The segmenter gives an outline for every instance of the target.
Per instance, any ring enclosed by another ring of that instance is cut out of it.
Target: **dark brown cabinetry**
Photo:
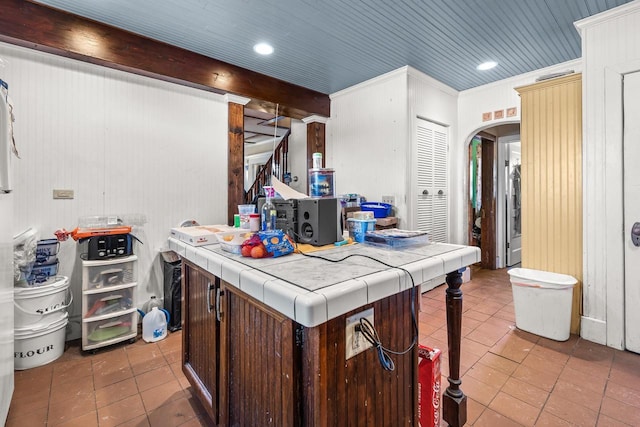
[[[190,263],[184,261],[183,266],[182,312],[184,320],[183,329],[183,371],[212,420],[218,424],[220,401],[219,403],[220,378],[219,374],[220,362],[220,323],[217,319],[216,307],[217,297],[220,291],[220,279],[202,270]]]
[[[293,426],[296,415],[294,392],[295,378],[293,372],[293,365],[295,345],[293,321],[272,310],[216,277],[185,260],[183,264],[183,371],[212,420],[216,425],[239,425],[243,426],[264,425]]]
[[[345,314],[313,328],[304,327],[191,263],[183,260],[183,371],[216,426],[326,426],[349,425],[360,426],[415,425],[417,404],[417,352],[415,348],[402,356],[394,355],[395,371],[382,370],[374,351],[367,351],[345,360],[345,331],[346,317],[368,308],[374,308],[377,329],[383,342],[394,349],[405,349],[414,338],[411,317],[411,291],[405,291]]]

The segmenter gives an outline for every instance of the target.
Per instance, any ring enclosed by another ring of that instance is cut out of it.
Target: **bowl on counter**
[[[363,211],[372,211],[374,214],[374,218],[385,218],[391,214],[392,206],[391,204],[379,202],[365,202],[360,205],[360,209]]]

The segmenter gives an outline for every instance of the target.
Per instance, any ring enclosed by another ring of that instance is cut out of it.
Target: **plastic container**
[[[429,237],[427,232],[421,231],[402,230],[395,228],[390,229],[376,230],[365,232],[365,243],[389,248],[398,249],[414,246],[421,246],[429,243]]]
[[[37,258],[44,257],[48,257],[57,254],[59,249],[59,241],[56,239],[45,239],[37,241],[36,252],[36,262],[42,262]]]
[[[14,327],[21,328],[31,327],[39,323],[50,323],[61,318],[66,316],[66,310],[72,302],[73,298],[69,288],[69,282],[67,277],[61,276],[57,276],[53,282],[42,286],[30,288],[14,288]]]
[[[511,280],[515,314],[517,327],[525,331],[551,339],[559,341],[566,341],[570,335],[570,329],[573,294],[573,289],[577,281],[574,277],[567,275],[537,270],[521,268],[507,270]]]
[[[392,205],[385,203],[381,203],[367,202],[361,204],[359,208],[363,211],[370,211],[374,213],[374,218],[385,218],[391,214]]]
[[[48,281],[49,279],[57,274],[59,265],[59,261],[56,260],[54,263],[48,264],[34,264],[29,275],[26,279],[27,284],[30,286],[38,286]]]
[[[241,244],[253,234],[253,233],[246,229],[229,228],[228,230],[215,233],[215,235],[219,243],[221,248],[226,251],[236,254],[241,254]]]
[[[313,198],[334,197],[335,192],[334,169],[310,169],[308,182],[309,190],[309,196]]]
[[[168,323],[166,311],[162,310],[157,307],[153,307],[150,312],[146,313],[142,320],[142,337],[145,342],[155,342],[165,338],[167,334],[167,323]]]
[[[250,214],[256,213],[256,206],[252,204],[244,204],[242,205],[238,205],[238,210],[240,217],[240,228],[246,229],[250,229]]]
[[[357,242],[363,243],[365,238],[365,233],[368,231],[373,231],[375,228],[376,221],[372,219],[373,220],[361,220],[350,218],[347,221],[349,236],[353,238]]]
[[[63,354],[65,345],[66,327],[68,323],[68,313],[64,313],[63,317],[58,319],[36,324],[28,327],[14,329],[14,369],[19,370],[23,370],[44,365],[57,359]]]

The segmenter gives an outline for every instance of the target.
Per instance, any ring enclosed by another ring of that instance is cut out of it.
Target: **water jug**
[[[142,337],[145,342],[153,342],[161,340],[165,338],[167,334],[167,317],[164,310],[160,309],[157,307],[153,307],[150,312],[147,312],[142,319]]]
[[[160,300],[155,297],[157,296],[153,295],[152,295],[148,301],[144,303],[142,309],[143,313],[147,313],[151,311],[153,307],[163,308]]]

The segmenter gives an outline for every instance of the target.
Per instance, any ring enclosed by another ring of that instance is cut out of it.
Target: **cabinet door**
[[[446,127],[418,118],[416,129],[416,181],[417,185],[416,194],[415,228],[429,232],[430,241],[445,243],[449,242],[448,231],[448,131]]]
[[[184,261],[183,266],[183,305],[182,310],[184,318],[183,331],[183,372],[193,387],[195,392],[215,424],[218,424],[219,404],[219,364],[220,360],[219,351],[220,333],[219,322],[216,315],[216,296],[220,290],[220,279],[203,271],[191,263]]]
[[[221,362],[221,376],[227,384],[221,386],[221,391],[227,395],[221,397],[221,408],[220,419],[224,425],[260,425],[291,426],[301,418],[298,412],[299,404],[296,399],[301,394],[295,390],[297,378],[295,362],[299,359],[296,355],[299,351],[295,343],[295,325],[292,320],[274,311],[235,288],[222,282],[223,295],[221,307],[222,329],[222,357],[227,358]]]

